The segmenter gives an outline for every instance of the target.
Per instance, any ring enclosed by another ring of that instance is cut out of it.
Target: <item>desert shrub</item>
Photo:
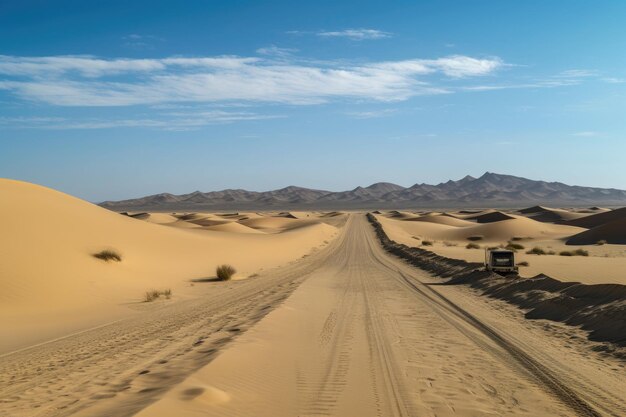
[[[548,254],[543,248],[539,247],[535,247],[525,253],[529,254],[540,255],[544,255]]]
[[[146,291],[144,298],[145,303],[146,302],[151,302],[156,300],[163,296],[167,299],[171,298],[172,293],[171,289],[167,289],[159,291],[160,290],[152,290]]]
[[[596,245],[602,245],[607,244],[607,241],[605,240],[600,240],[596,242]]]
[[[423,240],[422,243],[423,246],[432,246],[433,244],[433,242],[428,240]]]
[[[483,239],[483,236],[479,235],[473,235],[475,236],[471,236],[467,237],[467,240],[474,241],[479,241]]]
[[[574,256],[574,253],[571,251],[562,251],[558,253],[560,254],[558,255],[563,256]]]
[[[511,240],[514,241],[520,241],[524,239],[523,237],[515,236],[514,238],[513,236]]]
[[[466,245],[466,249],[480,249],[480,245],[479,245],[475,243],[471,242]]]
[[[582,249],[578,249],[574,251],[574,255],[579,256],[589,256],[589,254],[587,250]]]
[[[453,242],[445,241],[443,243],[446,247],[450,247],[457,246],[457,243]]]
[[[523,261],[516,264],[518,266],[522,266],[526,267],[529,266],[529,262],[525,261]]]
[[[518,243],[508,242],[508,243],[505,248],[511,250],[522,250],[526,248],[522,245]]]
[[[121,255],[116,252],[112,250],[103,250],[99,252],[92,255],[96,258],[103,260],[107,262],[111,261],[120,262],[122,259]]]
[[[232,277],[236,272],[235,268],[233,266],[226,264],[222,265],[221,265],[216,268],[216,275],[219,280],[226,281],[231,279]]]

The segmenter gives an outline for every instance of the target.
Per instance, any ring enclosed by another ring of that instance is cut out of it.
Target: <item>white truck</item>
[[[515,255],[513,251],[505,249],[485,249],[485,269],[488,271],[492,271],[502,275],[514,274],[518,274],[518,268],[515,264]]]

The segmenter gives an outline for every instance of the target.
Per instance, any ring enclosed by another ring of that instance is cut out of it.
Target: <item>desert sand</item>
[[[273,234],[264,233],[258,226],[238,223],[232,216],[201,214],[174,215],[162,213],[144,214],[134,218],[118,214],[53,190],[19,181],[0,180],[0,217],[2,236],[0,243],[0,264],[3,270],[0,285],[0,353],[126,317],[140,307],[145,291],[171,288],[174,299],[193,297],[199,289],[190,285],[192,280],[214,276],[215,267],[222,263],[233,264],[238,271],[237,278],[244,278],[260,271],[298,259],[334,236],[337,229],[327,223],[270,216],[262,219]],[[107,248],[122,255],[122,262],[106,262],[95,258],[91,255]],[[222,220],[206,226],[201,222],[209,218]]]
[[[364,213],[319,212],[135,213],[118,214],[44,187],[4,179],[0,183],[1,213],[4,233],[0,250],[1,288],[0,415],[15,416],[375,416],[626,415],[623,377],[626,367],[624,345],[591,337],[588,331],[557,320],[529,320],[522,309],[494,297],[486,297],[464,285],[441,285],[447,281],[386,252]],[[519,236],[521,245],[589,249],[590,257],[573,257],[525,255],[533,267],[586,276],[583,268],[608,268],[605,259],[624,272],[624,245],[610,243],[602,225],[619,220],[612,217],[588,228],[567,223],[615,211],[595,210],[568,218],[556,211],[557,221],[535,220],[529,213],[491,210],[484,212],[383,212],[375,215],[390,238],[418,247],[428,238],[435,242],[427,249],[461,256],[482,256],[482,251],[467,249],[462,244],[479,235],[481,245],[499,244]],[[606,236],[606,245],[567,245],[567,240],[595,230],[593,238]],[[215,281],[215,265],[231,263],[239,270],[232,281]],[[171,288],[172,298],[143,302],[145,290]],[[104,248],[120,253],[122,262],[106,262],[91,256]],[[609,274],[588,281],[613,282]]]
[[[400,217],[395,210],[376,215],[392,239],[409,246],[423,247],[441,255],[473,262],[482,262],[484,258],[484,248],[515,243],[523,246],[516,253],[516,262],[527,262],[529,266],[520,266],[521,277],[530,277],[543,273],[564,281],[578,281],[589,284],[610,283],[626,284],[626,240],[626,210],[594,210],[586,213],[541,207],[534,207],[517,211],[503,212],[491,209],[474,213],[464,213],[456,212],[427,214],[405,213]],[[563,251],[569,252],[582,249],[589,253],[589,257],[573,256],[558,256]],[[543,248],[546,252],[553,251],[553,255],[534,255],[525,253],[535,247]],[[479,245],[481,249],[467,249],[466,245],[471,242]],[[423,246],[423,240],[430,242],[432,246]],[[544,216],[537,221],[537,213]]]

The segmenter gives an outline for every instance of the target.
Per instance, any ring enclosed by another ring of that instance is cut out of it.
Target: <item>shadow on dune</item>
[[[203,278],[199,278],[191,279],[190,282],[197,283],[219,282],[223,282],[224,281],[216,277],[201,277]]]

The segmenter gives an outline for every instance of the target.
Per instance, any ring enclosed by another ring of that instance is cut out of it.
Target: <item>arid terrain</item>
[[[50,189],[18,181],[0,180],[0,220],[3,232],[0,245],[0,416],[377,416],[626,415],[626,209],[594,207],[574,208],[529,207],[494,210],[397,211],[217,211],[114,212]],[[505,277],[480,271],[486,246],[515,249],[520,275]],[[231,280],[217,280],[215,267],[229,263],[238,270]]]

